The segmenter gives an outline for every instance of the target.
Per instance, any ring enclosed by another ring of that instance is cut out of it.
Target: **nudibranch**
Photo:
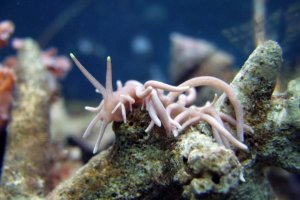
[[[91,121],[83,135],[84,138],[90,134],[92,129],[99,120],[101,124],[98,137],[93,152],[97,152],[107,125],[112,122],[127,122],[126,113],[132,111],[132,106],[138,104],[147,110],[151,119],[149,125],[144,132],[149,132],[155,125],[164,128],[167,136],[172,136],[176,137],[188,127],[203,121],[207,122],[211,126],[214,137],[217,142],[228,148],[232,145],[247,151],[248,147],[243,142],[243,135],[244,129],[250,132],[254,131],[243,122],[243,111],[240,103],[232,88],[225,82],[214,77],[209,76],[197,77],[184,82],[178,86],[174,86],[164,83],[158,81],[150,80],[143,84],[134,80],[129,80],[123,85],[121,81],[117,81],[117,90],[113,92],[112,79],[112,69],[111,58],[107,57],[106,83],[105,87],[95,79],[77,59],[71,52],[70,56],[79,69],[101,95],[104,97],[97,107],[85,107],[86,110],[97,113]],[[235,117],[229,115],[216,110],[214,106],[217,97],[212,101],[201,107],[198,107],[192,104],[195,100],[196,96],[196,92],[195,88],[200,86],[210,86],[221,90],[226,94],[234,109]],[[236,127],[237,133],[237,137],[233,136],[226,128],[224,122]]]

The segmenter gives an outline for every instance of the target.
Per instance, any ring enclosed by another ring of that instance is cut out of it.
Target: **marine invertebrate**
[[[96,91],[102,94],[103,99],[97,107],[86,107],[87,110],[97,113],[88,126],[82,137],[87,137],[96,123],[101,120],[99,133],[94,150],[94,154],[98,151],[99,145],[105,130],[108,124],[113,121],[126,123],[126,114],[127,110],[132,110],[132,104],[138,104],[147,110],[151,118],[151,122],[145,131],[150,131],[154,125],[163,126],[168,136],[172,133],[175,137],[187,127],[200,121],[206,121],[212,126],[214,135],[218,143],[223,144],[229,148],[230,144],[242,149],[248,149],[246,145],[242,143],[243,139],[243,130],[245,126],[251,132],[251,128],[243,124],[243,113],[242,108],[238,100],[231,87],[225,82],[213,77],[208,76],[193,78],[177,86],[170,85],[160,82],[151,80],[143,84],[137,81],[131,80],[126,82],[124,87],[120,81],[117,81],[117,90],[113,92],[112,81],[112,71],[111,58],[107,57],[106,87],[102,86],[83,66],[71,52],[70,56],[80,70],[96,89]],[[212,86],[225,92],[233,106],[235,111],[236,119],[224,113],[220,113],[213,108],[213,103],[209,103],[203,107],[190,106],[195,99],[195,87],[205,85]],[[238,140],[225,128],[223,121],[229,122],[231,124],[235,125],[238,133]]]

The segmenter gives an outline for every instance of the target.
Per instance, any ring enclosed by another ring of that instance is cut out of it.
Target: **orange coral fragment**
[[[9,117],[10,108],[13,100],[13,96],[12,94],[14,86],[16,82],[15,74],[14,73],[11,69],[4,67],[0,67],[0,127],[3,127],[6,123]]]

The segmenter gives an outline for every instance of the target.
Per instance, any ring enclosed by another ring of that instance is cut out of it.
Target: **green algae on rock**
[[[56,188],[48,198],[51,199],[81,199],[79,198],[90,199],[152,199],[149,197],[158,197],[165,188],[169,185],[172,178],[175,173],[176,169],[171,149],[165,149],[173,145],[174,141],[161,136],[164,130],[156,128],[151,134],[143,132],[150,119],[146,113],[136,108],[132,112],[128,114],[128,123],[115,123],[114,128],[116,135],[116,143],[108,150],[101,153],[96,156],[71,179]],[[177,193],[167,194],[167,195],[176,197]]]
[[[255,131],[255,134],[246,134],[245,143],[250,147],[248,152],[237,150],[235,153],[214,142],[211,136],[211,129],[203,123],[197,127],[197,131],[189,129],[177,138],[168,138],[162,129],[155,127],[151,133],[145,133],[145,129],[150,120],[146,113],[136,108],[129,114],[127,123],[114,123],[114,130],[116,134],[116,143],[108,150],[97,155],[77,173],[74,177],[58,186],[47,198],[50,199],[168,199],[267,199],[271,196],[270,187],[263,173],[267,166],[274,165],[281,167],[291,172],[300,174],[299,165],[299,91],[299,79],[291,81],[286,95],[272,97],[272,93],[275,86],[276,74],[282,62],[281,49],[277,43],[272,41],[267,41],[258,47],[250,56],[231,84],[241,101],[245,110],[245,122],[250,124]],[[217,106],[224,112],[231,113],[232,109],[225,96],[221,96]],[[246,180],[243,181],[242,173]],[[281,117],[285,115],[290,117]]]
[[[294,80],[289,83],[288,90],[282,94],[272,95],[275,86],[276,76],[281,65],[282,60],[281,55],[282,54],[280,46],[276,42],[268,41],[258,47],[250,56],[239,73],[231,83],[243,105],[245,113],[245,121],[250,124],[254,130],[254,134],[249,134],[245,135],[245,141],[250,150],[248,153],[243,152],[239,152],[238,156],[244,168],[245,181],[235,188],[230,192],[229,199],[269,199],[272,195],[269,184],[264,173],[265,169],[271,166],[276,166],[293,173],[300,174],[300,138],[299,134],[300,123],[299,119],[300,114],[299,105],[300,100],[299,95],[299,79]],[[230,108],[223,103],[226,99],[223,97],[220,108],[230,112]]]
[[[214,142],[211,137],[197,132],[190,131],[181,137],[178,147],[182,158],[184,167],[176,174],[174,179],[179,181],[180,185],[183,185],[184,190],[183,193],[183,197],[190,199],[194,199],[198,197],[204,198],[206,197],[226,195],[230,189],[237,186],[241,178],[243,181],[242,167],[233,151],[226,148]]]
[[[265,161],[266,165],[270,165],[280,167],[288,171],[293,173],[300,174],[300,115],[300,78],[298,78],[289,82],[287,90],[285,93],[273,96],[271,104],[270,111],[268,114],[268,123],[265,123],[264,129],[261,133],[262,137],[266,138],[263,142],[262,148],[260,148],[258,153]]]
[[[272,93],[275,87],[277,73],[282,63],[282,51],[280,47],[276,42],[272,41],[268,41],[258,46],[249,57],[239,72],[230,84],[233,88],[243,106],[244,113],[246,120],[251,125],[256,122],[260,122],[266,119],[266,114],[267,114]],[[222,104],[223,106],[218,105],[221,109],[226,112],[230,112],[230,108],[227,102],[227,97],[225,100],[225,95],[223,95],[218,99],[218,104]]]
[[[114,129],[116,136],[116,142],[112,148],[97,155],[70,180],[59,186],[48,198],[51,199],[71,199],[75,198],[94,199],[152,199],[156,198],[171,199],[179,199],[183,190],[188,192],[189,188],[184,189],[182,179],[181,174],[188,167],[192,169],[189,182],[194,178],[194,182],[202,179],[195,177],[201,174],[205,175],[203,180],[214,180],[221,183],[213,186],[215,191],[223,194],[238,183],[241,171],[241,166],[233,152],[213,142],[210,137],[194,132],[184,135],[180,142],[173,138],[167,138],[163,129],[156,128],[150,133],[145,133],[144,129],[150,120],[146,112],[141,112],[139,108],[135,108],[128,116],[128,123],[114,123]],[[196,155],[196,150],[203,153],[199,156],[206,154],[210,158],[203,161],[198,160],[200,157]],[[190,160],[186,164],[184,156],[189,156]],[[192,139],[195,142],[189,146],[183,144],[191,142]],[[204,193],[211,190],[209,187]]]

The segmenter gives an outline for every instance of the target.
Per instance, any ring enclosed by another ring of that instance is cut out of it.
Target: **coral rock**
[[[24,46],[18,51],[18,65],[16,71],[18,82],[16,88],[17,92],[16,102],[12,109],[12,119],[8,128],[8,139],[4,163],[2,179],[0,190],[0,199],[16,199],[21,198],[38,199],[45,195],[45,180],[47,176],[47,170],[49,166],[49,159],[51,156],[49,149],[49,123],[48,118],[49,114],[50,98],[47,79],[47,72],[41,63],[39,57],[39,50],[37,44],[28,38],[24,43]]]

